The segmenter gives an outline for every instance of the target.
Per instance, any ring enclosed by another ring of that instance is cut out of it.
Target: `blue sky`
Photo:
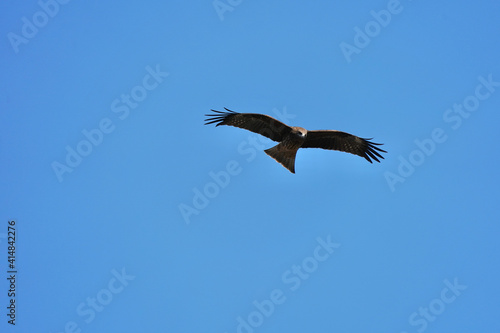
[[[0,326],[2,332],[387,332],[491,332],[499,330],[499,212],[496,140],[500,120],[499,3],[459,1],[449,4],[428,1],[274,2],[231,0],[108,3],[45,0],[0,3],[1,58],[0,99],[1,218],[0,223]],[[385,161],[370,164],[355,155],[323,150],[299,150],[293,175],[261,151],[275,144],[241,128],[203,126],[204,113],[225,107],[241,112],[263,113],[308,129],[336,129],[384,143]],[[7,223],[14,220],[16,231],[15,297],[8,297]],[[12,298],[16,305],[15,327],[8,323],[7,308]]]

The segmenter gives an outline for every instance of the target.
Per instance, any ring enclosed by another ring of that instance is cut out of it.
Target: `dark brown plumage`
[[[323,130],[309,131],[300,127],[291,127],[267,115],[251,113],[238,113],[225,108],[226,112],[213,110],[214,114],[207,114],[205,125],[211,124],[232,126],[242,128],[262,135],[274,141],[280,142],[279,144],[264,151],[270,156],[289,170],[290,172],[295,173],[294,165],[296,154],[299,148],[319,148],[346,152],[360,156],[365,158],[368,162],[372,163],[372,159],[380,163],[379,158],[385,159],[379,152],[387,153],[386,151],[376,147],[381,144],[372,142],[367,139],[362,138],[343,132],[332,130]]]

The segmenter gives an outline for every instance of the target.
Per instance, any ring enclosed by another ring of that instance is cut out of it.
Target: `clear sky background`
[[[5,332],[395,332],[496,332],[500,330],[499,215],[498,139],[500,119],[500,3],[496,1],[442,3],[422,0],[305,2],[229,1],[131,1],[116,3],[42,0],[38,1],[5,1],[0,4],[0,168],[1,172],[0,249],[0,331]],[[384,143],[385,161],[370,164],[355,155],[318,149],[299,150],[293,175],[262,151],[276,144],[239,128],[203,126],[204,113],[225,107],[241,112],[263,113],[308,129],[336,129]],[[7,221],[16,221],[16,326],[8,325]]]

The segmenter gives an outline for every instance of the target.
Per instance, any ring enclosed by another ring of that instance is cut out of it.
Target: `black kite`
[[[380,163],[379,158],[384,158],[379,152],[387,152],[377,147],[378,143],[374,143],[366,139],[355,136],[344,132],[332,130],[323,130],[309,131],[300,127],[291,127],[267,115],[251,113],[238,113],[225,108],[227,112],[212,110],[215,114],[207,114],[206,125],[215,123],[216,126],[225,125],[241,128],[257,133],[280,143],[277,145],[264,151],[291,172],[295,173],[294,165],[296,154],[299,148],[319,148],[346,152],[360,156],[365,158],[368,162],[372,163],[372,159]]]

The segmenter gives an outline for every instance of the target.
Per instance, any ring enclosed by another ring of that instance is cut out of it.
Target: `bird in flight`
[[[296,154],[299,148],[319,148],[346,152],[360,156],[365,158],[368,162],[372,163],[372,159],[380,163],[379,158],[385,159],[379,152],[388,153],[377,146],[382,144],[372,142],[367,139],[361,138],[344,132],[332,130],[321,130],[309,131],[301,127],[291,127],[269,116],[263,114],[249,113],[238,113],[225,108],[226,112],[222,111],[211,110],[214,114],[206,114],[205,125],[211,124],[232,126],[245,129],[263,136],[280,143],[264,152],[288,169],[291,173],[295,173],[295,166],[294,168]]]

